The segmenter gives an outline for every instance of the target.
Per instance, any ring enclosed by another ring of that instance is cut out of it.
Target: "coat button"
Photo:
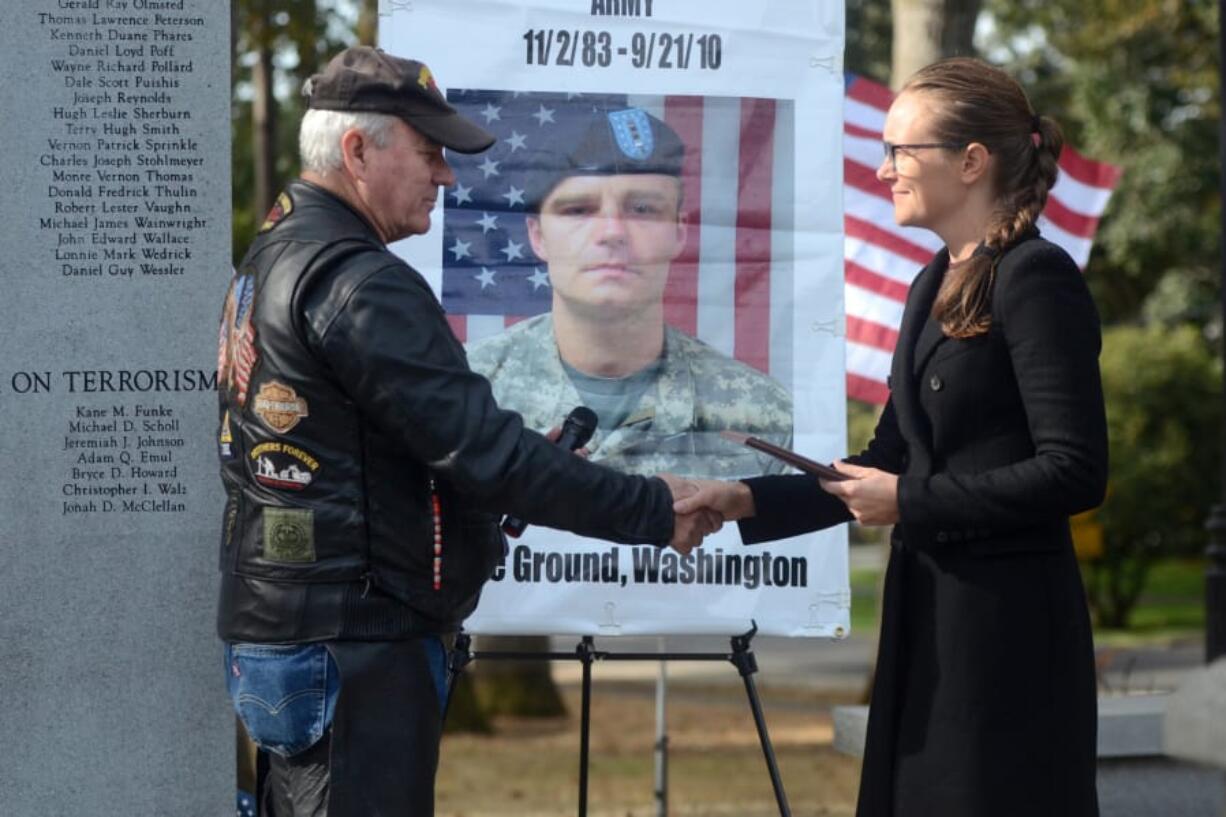
[[[943,381],[939,376],[934,374],[930,377],[929,384],[931,391],[940,391],[943,387]]]
[[[939,543],[945,544],[949,539],[947,532],[943,531],[939,531],[936,535],[935,539]]]

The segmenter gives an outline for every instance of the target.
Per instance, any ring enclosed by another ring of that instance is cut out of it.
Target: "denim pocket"
[[[331,723],[339,687],[339,678],[334,660],[322,644],[290,645],[271,645],[238,643],[225,645],[228,690],[236,711],[253,742],[264,750],[288,757],[308,749],[318,741]]]

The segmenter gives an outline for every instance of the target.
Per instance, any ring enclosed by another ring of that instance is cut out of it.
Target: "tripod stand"
[[[466,666],[474,659],[501,660],[525,660],[578,661],[582,664],[578,817],[586,817],[587,813],[592,665],[598,661],[708,661],[731,662],[742,678],[781,817],[787,817],[791,814],[753,676],[758,670],[756,659],[752,651],[752,640],[758,631],[755,621],[750,630],[730,638],[730,652],[704,653],[613,652],[596,649],[593,636],[583,636],[572,652],[471,651],[471,636],[461,631],[457,636],[448,666],[448,707],[451,700],[451,692]]]

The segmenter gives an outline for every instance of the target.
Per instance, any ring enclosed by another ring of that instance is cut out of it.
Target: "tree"
[[[846,0],[846,42],[844,63],[847,71],[865,76],[883,84],[888,83],[890,75],[893,27],[889,0]]]
[[[349,24],[338,25],[337,0],[236,0],[232,7],[234,66],[232,99],[233,245],[235,260],[240,257],[282,186],[298,172],[297,125],[303,106],[298,90],[307,77],[318,71],[322,59],[351,42],[354,35]]]
[[[1218,75],[1218,3],[1206,0],[991,0],[987,7],[996,25],[986,50],[1023,81],[1040,113],[1051,115],[1062,124],[1069,142],[1087,155],[1121,165],[1124,172],[1099,229],[1086,275],[1107,323],[1145,318],[1151,320],[1208,322],[1216,320],[1217,264],[1221,247],[1217,130],[1221,109]]]
[[[1098,515],[1104,531],[1104,555],[1090,562],[1087,589],[1099,623],[1113,627],[1123,627],[1144,586],[1149,567],[1157,556],[1171,553],[1198,554],[1203,547],[1203,523],[1217,495],[1215,476],[1220,473],[1219,418],[1222,372],[1201,332],[1187,323],[1176,328],[1123,326],[1106,330],[1101,362],[1110,444],[1110,471],[1108,497]]]
[[[894,29],[892,56],[891,84],[896,90],[913,74],[921,68],[944,57],[975,55],[973,38],[982,0],[892,0]]]

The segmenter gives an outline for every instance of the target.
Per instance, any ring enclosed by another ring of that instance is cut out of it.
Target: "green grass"
[[[1146,642],[1164,642],[1199,636],[1205,625],[1205,563],[1203,558],[1172,557],[1159,560],[1153,565],[1147,578],[1146,586],[1138,603],[1131,613],[1128,628],[1097,628],[1096,642],[1118,645]]]
[[[881,582],[881,570],[865,568],[850,571],[850,586],[852,598],[851,615],[851,628],[853,633],[876,635],[878,630],[878,615],[879,609],[878,598]]]
[[[1095,628],[1096,642],[1120,645],[1152,642],[1157,643],[1199,636],[1205,625],[1204,588],[1204,558],[1171,557],[1160,560],[1153,565],[1147,579],[1146,588],[1131,615],[1129,627],[1125,629]],[[850,576],[852,599],[851,619],[853,632],[875,635],[878,625],[878,594],[880,590],[880,571],[872,568],[852,570]]]

